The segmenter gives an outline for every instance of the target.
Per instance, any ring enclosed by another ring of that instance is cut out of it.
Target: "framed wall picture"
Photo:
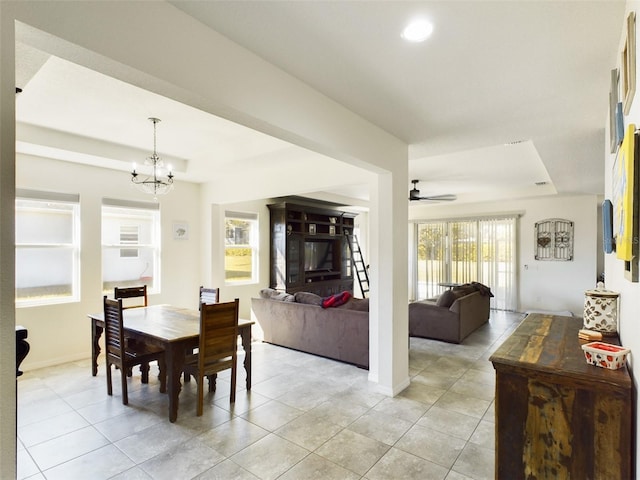
[[[626,35],[623,48],[621,62],[622,71],[620,80],[622,89],[622,99],[624,106],[624,114],[628,116],[632,104],[636,86],[636,51],[635,14],[632,10],[627,17],[627,22]]]
[[[614,154],[617,149],[619,144],[617,141],[617,118],[618,90],[618,78],[619,76],[618,69],[613,69],[611,72],[611,82],[609,96],[609,117],[610,123],[609,127],[610,131],[610,152]]]
[[[638,281],[638,244],[634,241],[638,236],[638,214],[640,210],[638,206],[638,158],[637,137],[634,124],[630,124],[627,128],[623,141],[615,160],[612,174],[613,234],[615,241],[617,258],[625,262],[625,276],[632,281]]]
[[[615,127],[616,133],[616,140],[618,148],[622,142],[624,138],[624,123],[623,106],[622,102],[618,102],[616,109],[616,123]]]
[[[189,228],[187,223],[183,222],[173,222],[173,238],[177,240],[184,240],[189,238]]]

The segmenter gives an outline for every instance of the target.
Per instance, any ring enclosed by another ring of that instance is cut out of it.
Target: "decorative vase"
[[[618,328],[618,301],[619,293],[611,291],[605,289],[603,282],[598,282],[596,289],[585,291],[585,298],[583,324],[585,329],[594,330],[600,332],[604,335],[613,335],[617,334]]]

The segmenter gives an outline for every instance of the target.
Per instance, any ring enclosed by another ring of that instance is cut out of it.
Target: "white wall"
[[[520,311],[533,310],[570,311],[581,317],[583,311],[584,291],[595,287],[597,276],[597,260],[598,254],[597,247],[599,227],[598,218],[599,198],[593,194],[579,196],[558,196],[509,201],[508,205],[502,202],[457,205],[453,204],[424,207],[411,207],[409,215],[412,221],[512,213],[520,215],[518,245],[519,256],[518,261],[519,296],[518,301]],[[535,261],[534,230],[534,223],[549,218],[564,218],[574,222],[574,261]]]
[[[28,340],[32,349],[23,363],[23,370],[27,370],[88,357],[90,353],[90,331],[87,313],[102,311],[101,238],[101,203],[103,197],[142,201],[152,201],[152,196],[141,193],[131,185],[128,173],[19,154],[16,164],[16,187],[75,194],[80,194],[81,238],[81,248],[80,301],[65,304],[18,308],[16,312],[16,323],[28,329]],[[159,197],[161,217],[161,293],[149,296],[149,304],[167,303],[193,308],[197,307],[198,289],[200,278],[200,225],[199,185],[177,182],[175,188],[167,197]],[[189,239],[177,240],[173,238],[172,227],[174,222],[188,223],[189,227]]]
[[[619,300],[619,329],[621,341],[624,346],[630,348],[632,352],[629,362],[632,372],[636,389],[638,388],[638,366],[635,358],[640,354],[640,323],[638,319],[640,311],[640,283],[633,283],[625,279],[623,261],[616,258],[616,253],[605,255],[605,277],[607,288],[620,293]],[[606,129],[604,153],[605,159],[605,198],[611,199],[612,187],[612,178],[611,174],[615,157],[610,153],[609,142],[608,116],[603,110],[603,116]],[[636,85],[636,94],[628,116],[625,116],[624,121],[625,128],[631,123],[635,123],[637,128],[640,124],[640,89]],[[636,27],[638,33],[639,27],[640,1],[627,2],[627,12],[636,11]],[[640,444],[636,443],[636,471],[640,471]],[[622,50],[626,28],[626,24],[620,27],[621,35],[619,51]],[[640,419],[636,413],[636,431],[637,433],[640,426]],[[636,68],[636,83],[640,80],[640,69]],[[640,57],[636,56],[636,65],[640,66]],[[640,406],[640,400],[636,400],[636,412]],[[638,45],[636,41],[636,52],[638,52]],[[620,68],[620,64],[611,66]]]

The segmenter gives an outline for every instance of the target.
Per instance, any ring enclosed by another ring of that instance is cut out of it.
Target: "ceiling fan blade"
[[[443,201],[455,201],[457,198],[457,196],[452,194],[442,194],[444,195],[427,196],[417,198],[420,200]]]
[[[418,201],[422,200],[433,201],[453,201],[457,199],[456,195],[452,194],[446,194],[430,196],[420,196],[420,191],[417,187],[418,180],[412,180],[413,188],[409,192],[409,201]]]

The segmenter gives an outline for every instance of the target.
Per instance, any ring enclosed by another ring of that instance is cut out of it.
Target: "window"
[[[22,307],[79,301],[80,257],[79,196],[75,195],[17,189],[16,193],[15,214],[16,307]]]
[[[517,309],[516,273],[516,217],[463,220],[417,223],[417,299],[433,298],[443,291],[439,283],[465,283],[477,281],[490,287],[494,296],[492,300],[492,308],[512,310]]]
[[[226,211],[225,216],[225,282],[229,284],[258,283],[258,227],[257,214]]]
[[[103,199],[102,208],[102,266],[103,294],[112,295],[115,286],[121,287],[147,285],[149,293],[158,293],[160,289],[160,218],[159,205],[155,203],[124,201],[113,199]]]
[[[120,245],[139,245],[140,225],[120,225]],[[120,257],[138,257],[139,252],[137,248],[133,248],[129,249],[125,248],[120,248]]]

